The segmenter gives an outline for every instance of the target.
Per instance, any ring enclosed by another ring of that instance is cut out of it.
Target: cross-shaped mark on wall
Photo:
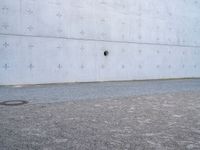
[[[9,68],[8,64],[6,64],[2,67],[6,70]]]
[[[63,3],[57,2],[48,2],[48,4],[53,5],[57,5],[58,6],[62,4]]]
[[[105,22],[105,19],[103,18],[102,17],[101,22]]]
[[[29,15],[33,14],[33,10],[29,9],[28,8],[27,12]]]
[[[6,49],[9,45],[6,41],[3,45]]]
[[[59,45],[55,48],[59,49],[63,48]]]
[[[34,67],[33,64],[31,64],[28,66],[31,71]]]
[[[3,8],[2,6],[2,10],[3,12],[8,11],[8,7],[4,6]]]
[[[34,45],[30,44],[27,46],[31,49],[34,48]]]
[[[30,32],[31,31],[34,29],[32,26],[28,26],[27,28]]]
[[[101,36],[105,37],[106,35],[107,34],[103,32],[102,34],[101,32]]]
[[[104,5],[107,4],[106,1],[103,0],[99,3]]]
[[[62,14],[59,12],[55,15],[60,18],[62,17]]]
[[[57,31],[58,33],[62,33],[64,31],[62,29],[58,28]]]
[[[83,30],[79,33],[82,35],[86,34],[85,33]]]
[[[3,27],[6,31],[8,29],[9,25],[7,24],[2,24],[2,29]]]
[[[62,65],[60,63],[58,66],[58,69],[62,69]]]
[[[84,46],[80,46],[82,47],[80,48],[82,51],[85,50]]]
[[[83,65],[81,65],[81,69],[84,69],[85,66]]]

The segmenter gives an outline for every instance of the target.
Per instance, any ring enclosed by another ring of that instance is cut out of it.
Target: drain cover
[[[28,103],[28,101],[20,100],[13,100],[9,101],[6,101],[0,102],[0,105],[9,106],[16,106],[23,105]]]

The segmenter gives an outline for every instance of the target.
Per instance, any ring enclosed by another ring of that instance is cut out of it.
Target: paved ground
[[[122,82],[91,83],[71,84],[52,85],[48,85],[26,86],[0,86],[0,101],[13,100],[26,100],[32,103],[41,103],[62,102],[76,100],[92,100],[96,99],[115,98],[120,98],[136,96],[152,94],[157,94],[177,92],[194,91],[200,91],[200,79],[190,79],[186,80],[166,80],[144,81]]]
[[[194,80],[151,81],[139,82],[104,83],[94,84],[53,85],[32,87],[0,87],[0,100],[23,99],[30,100],[30,103],[22,106],[0,106],[0,150],[66,150],[70,149],[74,150],[78,149],[85,150],[90,149],[94,150],[98,149],[107,150],[119,150],[123,149],[132,150],[196,150],[200,150],[200,80]]]

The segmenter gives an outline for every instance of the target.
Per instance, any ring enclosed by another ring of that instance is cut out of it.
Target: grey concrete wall
[[[200,1],[196,0],[0,0],[0,85],[17,84],[30,84],[47,83],[70,82],[114,81],[123,80],[154,79],[173,78],[196,77],[200,77]],[[110,53],[107,57],[103,55],[106,50]]]

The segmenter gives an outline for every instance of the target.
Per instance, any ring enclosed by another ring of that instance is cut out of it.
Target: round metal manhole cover
[[[13,100],[9,101],[6,101],[0,102],[0,105],[9,106],[16,106],[23,105],[28,103],[28,101],[20,100]]]

